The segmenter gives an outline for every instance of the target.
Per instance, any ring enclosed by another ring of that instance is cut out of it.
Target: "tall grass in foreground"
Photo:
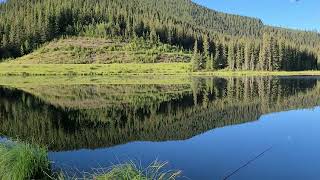
[[[117,165],[111,167],[105,172],[101,174],[103,175],[97,175],[92,179],[101,180],[115,180],[113,179],[122,180],[173,180],[181,176],[181,171],[166,171],[164,170],[165,166],[169,163],[165,162],[154,161],[154,162],[149,165],[149,166],[145,168],[141,168],[139,167],[133,162]]]
[[[23,143],[8,141],[9,142],[0,143],[0,179],[7,180],[14,180],[35,179],[39,179],[45,177],[47,172],[49,171],[50,162],[49,162],[47,154],[47,150],[36,145],[32,145]]]
[[[16,142],[12,141],[7,141],[0,144],[0,180],[14,180],[37,179],[50,179],[65,180],[70,179],[74,180],[79,179],[74,177],[67,177],[61,172],[52,173],[50,169],[50,163],[48,157],[47,150],[37,145],[33,145],[25,143]],[[107,180],[174,180],[181,176],[181,171],[164,171],[163,169],[169,163],[155,161],[145,168],[138,167],[134,162],[116,165],[106,169],[100,169],[96,174],[88,176],[81,179]]]

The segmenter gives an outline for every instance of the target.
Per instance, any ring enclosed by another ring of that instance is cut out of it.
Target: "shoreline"
[[[207,71],[191,72],[191,65],[188,63],[158,63],[138,64],[134,63],[124,64],[20,64],[2,63],[0,66],[0,76],[14,76],[18,77],[35,76],[99,76],[103,77],[114,76],[160,76],[158,75],[167,76],[216,76],[220,77],[249,76],[320,76],[320,70],[296,71],[231,71],[225,70],[211,71]]]

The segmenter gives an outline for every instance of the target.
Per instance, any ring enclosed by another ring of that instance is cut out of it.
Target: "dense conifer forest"
[[[304,70],[317,69],[320,56],[320,33],[314,32],[292,30],[267,26],[258,19],[222,13],[211,10],[198,5],[189,0],[132,0],[128,1],[120,0],[8,0],[0,5],[0,58],[17,57],[27,54],[38,48],[45,43],[62,36],[80,36],[112,38],[131,40],[142,38],[154,44],[163,43],[177,46],[193,53],[192,63],[194,71],[203,70],[213,70],[226,68],[230,70]]]

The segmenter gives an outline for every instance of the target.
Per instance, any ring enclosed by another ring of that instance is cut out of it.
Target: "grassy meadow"
[[[122,64],[131,63],[160,63],[183,62],[190,62],[191,58],[191,54],[175,46],[159,43],[152,43],[139,38],[132,40],[111,39],[87,37],[66,37],[51,42],[44,45],[34,52],[9,62],[13,64],[109,64],[118,63]]]
[[[137,75],[141,76],[154,75],[171,75],[190,76],[188,75],[197,76],[267,76],[320,76],[320,71],[231,71],[225,70],[213,71],[209,71],[191,72],[191,64],[187,63],[153,63],[136,64],[132,63],[122,64],[20,64],[2,63],[0,66],[0,76],[100,76],[123,75]]]

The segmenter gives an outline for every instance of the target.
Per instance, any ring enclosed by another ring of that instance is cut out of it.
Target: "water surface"
[[[145,166],[156,159],[169,162],[169,169],[181,169],[186,178],[195,179],[223,179],[240,167],[251,161],[249,164],[230,177],[230,179],[319,179],[317,173],[320,166],[320,157],[318,153],[320,149],[319,135],[320,129],[319,117],[320,88],[319,79],[315,77],[282,77],[214,78],[192,78],[184,83],[148,84],[75,84],[71,85],[27,84],[0,87],[0,133],[9,138],[16,138],[48,146],[50,151],[49,156],[54,163],[54,169],[61,169],[69,174],[94,171],[93,168],[108,167],[114,163],[133,160]],[[263,155],[255,158],[264,151]]]

